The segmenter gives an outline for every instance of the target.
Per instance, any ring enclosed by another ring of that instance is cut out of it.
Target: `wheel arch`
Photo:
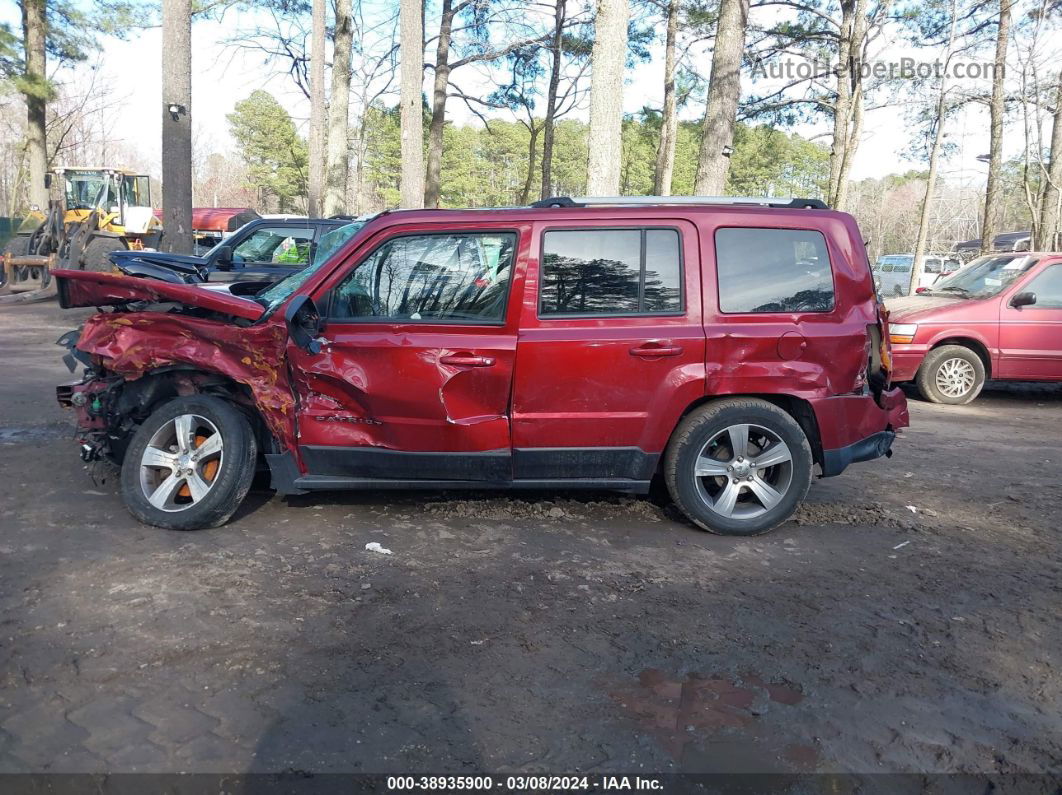
[[[690,403],[678,418],[669,437],[668,446],[685,417],[694,411],[712,403],[722,400],[748,398],[759,399],[772,404],[789,414],[800,426],[807,438],[812,451],[814,463],[822,466],[824,459],[820,433],[813,407],[809,401],[792,395],[769,393],[735,393],[705,395]]]
[[[234,405],[248,417],[261,451],[268,452],[277,449],[277,442],[267,425],[250,387],[223,373],[205,368],[186,365],[170,365],[149,370],[138,378],[125,381],[117,409],[122,413],[137,418],[141,421],[162,404],[176,397],[195,394],[202,394],[220,398]]]
[[[986,380],[992,378],[992,364],[991,355],[987,346],[984,342],[972,336],[958,335],[942,336],[931,345],[930,352],[946,345],[955,345],[969,348],[978,355],[984,365]]]

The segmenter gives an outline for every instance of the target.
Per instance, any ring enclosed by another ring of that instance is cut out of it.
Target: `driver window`
[[[1047,268],[1035,277],[1025,286],[1019,289],[1023,292],[1033,292],[1036,296],[1036,303],[1023,308],[1028,309],[1062,309],[1062,265],[1055,265]]]
[[[353,319],[367,321],[382,319],[439,323],[483,322],[503,323],[517,236],[511,233],[453,233],[403,236],[387,241],[360,263],[333,291],[329,316],[336,320]]]
[[[233,249],[233,262],[261,264],[304,265],[309,263],[311,245],[314,234],[313,229],[281,227],[264,227],[258,229],[249,237]]]

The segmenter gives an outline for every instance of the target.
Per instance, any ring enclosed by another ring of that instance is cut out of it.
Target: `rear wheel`
[[[132,515],[144,523],[175,530],[190,530],[221,526],[232,516],[248,492],[253,478],[256,453],[254,436],[247,418],[230,404],[218,398],[197,395],[177,398],[161,406],[136,431],[126,451],[122,466],[121,483],[123,498]]]
[[[984,363],[975,351],[961,345],[945,345],[931,351],[926,357],[917,373],[916,381],[920,394],[931,402],[954,405],[961,405],[969,403],[977,397],[983,388],[986,378]]]
[[[810,445],[801,427],[787,412],[761,399],[738,398],[714,402],[688,415],[675,432],[665,455],[664,472],[670,494],[681,511],[699,527],[712,532],[729,535],[754,535],[768,531],[789,518],[809,488],[813,463]]]

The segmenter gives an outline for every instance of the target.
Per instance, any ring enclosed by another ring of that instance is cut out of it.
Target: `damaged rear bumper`
[[[839,475],[849,464],[870,460],[891,454],[891,447],[898,431],[909,425],[909,414],[905,396],[901,389],[895,387],[882,393],[877,401],[872,395],[847,395],[811,401],[816,415],[822,446],[821,465],[823,477]]]

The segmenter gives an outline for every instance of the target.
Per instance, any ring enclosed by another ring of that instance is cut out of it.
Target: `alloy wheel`
[[[791,450],[776,433],[765,427],[753,424],[736,424],[719,431],[702,447],[697,457],[693,475],[698,494],[711,510],[723,517],[737,519],[752,519],[762,515],[780,503],[791,486],[793,477],[793,462]]]
[[[204,417],[193,414],[181,414],[163,424],[155,433],[145,448],[140,460],[140,484],[145,498],[157,509],[169,512],[178,512],[197,504],[207,496],[214,484],[223,459],[223,439],[215,424]]]

